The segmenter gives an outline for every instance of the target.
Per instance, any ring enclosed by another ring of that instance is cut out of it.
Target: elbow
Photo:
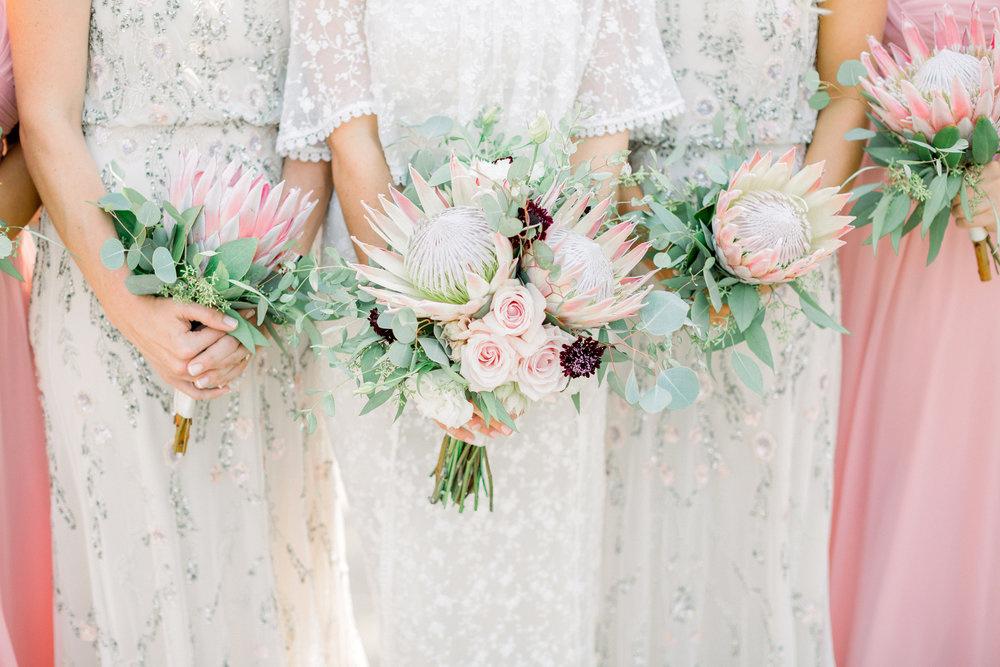
[[[25,152],[30,158],[48,154],[66,145],[67,141],[77,137],[82,140],[82,117],[79,112],[75,113],[49,108],[35,108],[30,105],[20,105],[20,115],[18,128],[21,141]]]

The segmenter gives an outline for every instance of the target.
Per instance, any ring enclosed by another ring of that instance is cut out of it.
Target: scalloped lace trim
[[[329,118],[320,122],[318,129],[297,133],[282,133],[279,128],[279,135],[277,143],[277,150],[280,155],[296,160],[316,162],[317,161],[331,161],[330,151],[326,145],[327,137],[337,128],[353,118],[376,114],[374,102],[365,100],[351,105],[340,110]]]
[[[594,118],[584,124],[579,136],[588,137],[599,136],[644,128],[654,127],[679,115],[686,107],[683,99],[679,98],[654,109],[640,111],[632,114],[609,118]]]

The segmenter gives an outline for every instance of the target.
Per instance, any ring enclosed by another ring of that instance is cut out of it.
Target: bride
[[[580,417],[568,400],[527,415],[518,434],[495,446],[494,473],[504,484],[495,513],[459,514],[428,504],[429,476],[441,435],[434,424],[409,412],[396,422],[389,408],[359,418],[360,404],[342,378],[329,371],[326,386],[340,386],[336,419],[329,429],[366,556],[380,632],[378,652],[384,664],[431,665],[488,664],[593,664],[603,479],[604,394],[586,395]],[[405,129],[438,114],[469,122],[483,107],[501,105],[508,126],[527,126],[540,111],[557,120],[579,103],[593,109],[576,159],[606,166],[609,156],[627,147],[628,129],[658,122],[677,113],[682,105],[645,1],[635,0],[513,0],[502,4],[480,0],[443,0],[432,3],[399,3],[386,0],[300,0],[292,3],[293,32],[279,150],[296,158],[330,161],[343,216],[350,233],[369,243],[380,243],[365,223],[362,202],[374,202],[390,181],[402,181],[410,151],[403,140]],[[330,231],[342,242],[346,233],[342,223]]]

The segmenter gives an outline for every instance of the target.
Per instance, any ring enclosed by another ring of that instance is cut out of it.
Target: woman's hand
[[[983,228],[995,232],[997,228],[997,220],[1000,215],[1000,165],[995,160],[984,167],[979,185],[980,195],[970,190],[967,194],[970,205],[975,203],[978,197],[978,204],[972,212],[973,216],[971,221],[966,219],[962,205],[960,196],[953,201],[952,214],[958,226],[966,229]]]
[[[195,304],[187,304],[160,297],[130,295],[115,298],[113,302],[103,304],[109,319],[142,354],[150,365],[167,384],[197,400],[213,399],[229,392],[228,386],[204,384],[204,388],[195,385],[196,379],[190,371],[191,363],[204,352],[226,338],[236,340],[227,334],[236,328],[236,321],[220,311]],[[234,367],[243,370],[239,363],[232,365],[234,359],[226,357],[232,363],[228,370],[220,364],[221,375],[212,377],[235,377]],[[192,327],[197,322],[205,326],[195,332]]]
[[[194,380],[195,387],[201,389],[225,388],[236,380],[246,369],[253,354],[249,351],[235,338],[227,335],[222,337],[195,357],[188,365],[188,373]],[[252,325],[257,313],[253,310],[240,311],[240,315]],[[264,336],[269,337],[269,332],[258,326]]]
[[[474,408],[474,415],[463,427],[449,428],[439,422],[435,422],[452,437],[471,444],[477,444],[482,441],[482,437],[491,438],[512,435],[512,429],[497,420],[492,420],[488,427],[478,408]]]

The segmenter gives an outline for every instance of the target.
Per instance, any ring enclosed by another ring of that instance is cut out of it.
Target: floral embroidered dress
[[[43,244],[39,253],[31,310],[31,327],[48,433],[54,546],[56,659],[58,664],[278,665],[360,664],[364,658],[354,654],[341,564],[335,546],[340,538],[330,495],[331,458],[321,442],[306,442],[294,416],[299,365],[273,348],[257,355],[234,393],[198,407],[188,455],[176,463],[167,454],[172,432],[171,390],[153,373],[137,350],[113,327],[70,256],[55,244]],[[93,0],[83,129],[90,152],[109,187],[113,162],[129,185],[152,196],[165,195],[167,156],[193,146],[225,158],[237,158],[277,179],[282,164],[275,147],[288,45],[287,3],[280,0],[242,0],[220,3],[156,0],[140,3]],[[52,223],[43,216],[42,233],[56,236]]]
[[[778,309],[767,324],[777,373],[766,372],[763,399],[744,387],[721,354],[713,357],[713,373],[703,371],[700,401],[684,411],[637,417],[616,400],[610,410],[608,463],[609,477],[601,647],[606,664],[735,665],[811,665],[832,663],[828,614],[827,553],[841,345],[837,335]],[[705,170],[731,151],[748,156],[755,149],[780,153],[809,141],[816,117],[807,102],[816,49],[817,10],[809,0],[658,0],[662,38],[690,112],[633,149],[636,163],[649,162],[651,149],[665,158],[679,143],[688,145],[686,155],[671,168],[672,179],[705,178]],[[839,310],[837,267],[830,262],[812,275],[811,288],[830,313]],[[777,296],[797,304],[795,295],[783,288]]]
[[[605,396],[597,392],[584,396],[582,416],[577,414],[567,396],[535,409],[524,418],[518,435],[493,446],[491,462],[496,485],[496,511],[461,514],[428,504],[432,470],[443,433],[434,424],[409,410],[396,422],[390,406],[363,417],[351,386],[331,372],[324,381],[338,390],[337,413],[330,430],[367,561],[378,625],[378,652],[383,665],[593,665],[602,509]],[[469,122],[486,106],[502,105],[508,128],[525,127],[542,110],[554,121],[570,113],[577,102],[595,109],[586,130],[593,135],[628,129],[673,115],[682,105],[654,28],[651,4],[637,0],[445,0],[405,3],[382,0],[303,0],[293,3],[293,31],[288,84],[279,148],[306,158],[327,158],[323,142],[333,129],[355,115],[376,113],[389,164],[398,179],[414,146],[405,140],[406,129],[438,114]],[[346,239],[343,222],[327,231],[327,242]]]

